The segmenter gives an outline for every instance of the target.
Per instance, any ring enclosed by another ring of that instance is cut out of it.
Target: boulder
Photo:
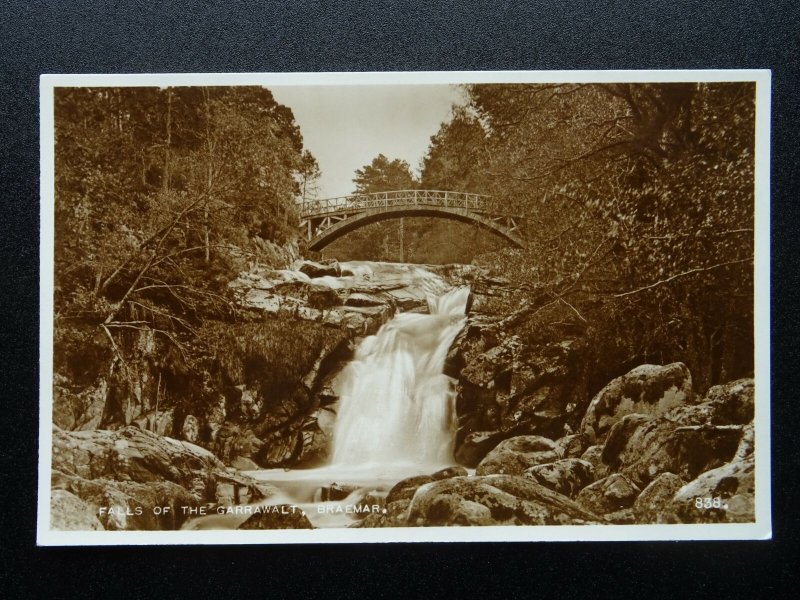
[[[458,447],[455,453],[455,459],[461,464],[467,467],[472,468],[476,467],[484,457],[502,441],[508,438],[508,434],[501,431],[478,431],[467,434],[463,441]]]
[[[590,447],[590,441],[588,437],[582,434],[574,434],[559,438],[556,442],[556,451],[561,458],[580,458],[585,451]]]
[[[644,487],[661,473],[672,472],[687,481],[692,480],[705,471],[718,467],[731,460],[741,439],[742,425],[691,425],[683,426],[667,417],[653,419],[639,415],[628,415],[614,426],[603,449],[602,460],[614,472],[623,473],[638,485]]]
[[[306,260],[303,261],[298,270],[311,278],[323,277],[326,276],[337,277],[341,276],[341,269],[339,263],[335,261],[327,264]]]
[[[410,477],[402,480],[393,486],[386,497],[386,503],[387,505],[400,501],[411,500],[418,488],[423,485],[432,482],[458,476],[467,476],[467,471],[464,467],[458,466],[446,468],[429,475],[423,475]]]
[[[526,478],[506,475],[494,475],[482,477],[456,477],[426,484],[417,490],[408,509],[407,524],[412,526],[539,525],[583,524],[596,521],[597,517],[568,498]]]
[[[359,528],[402,527],[407,526],[406,520],[408,508],[412,500],[407,499],[405,500],[398,500],[391,503],[384,504],[384,512],[377,513],[373,512],[367,513],[365,517],[353,523],[348,527]]]
[[[187,511],[207,504],[228,501],[253,502],[272,494],[253,479],[232,473],[208,451],[188,442],[166,438],[131,426],[117,431],[96,431],[66,432],[55,428],[53,434],[53,466],[52,489],[59,492],[53,505],[52,521],[63,527],[95,527],[92,519],[74,519],[64,512],[73,510],[75,503],[71,496],[77,497],[106,530],[150,530],[179,528],[188,516]],[[82,508],[77,514],[85,516],[86,510]],[[156,511],[166,506],[170,507],[168,511]]]
[[[601,459],[603,447],[602,445],[592,445],[586,449],[580,457],[581,459],[590,463],[596,470],[602,463]]]
[[[618,422],[616,422],[611,428],[602,447],[600,458],[603,463],[610,466],[614,470],[619,469],[620,456],[626,448],[634,434],[643,425],[654,421],[650,416],[636,413],[624,415]]]
[[[685,481],[673,473],[665,472],[656,477],[648,486],[644,488],[633,505],[633,511],[637,522],[643,524],[670,524],[679,522],[674,510],[674,497],[678,490],[685,485]]]
[[[730,462],[717,468],[709,470],[684,486],[675,494],[674,501],[675,510],[681,521],[692,523],[711,523],[715,522],[738,523],[755,522],[755,473],[754,430],[752,425],[747,425],[744,430],[741,441],[733,458]],[[711,507],[706,506],[707,499],[712,503]]]
[[[618,473],[614,474],[595,482],[581,490],[576,497],[577,502],[590,511],[599,514],[611,513],[631,507],[640,492],[639,488],[625,476]]]
[[[755,388],[753,378],[747,378],[734,381],[721,385],[714,386],[708,390],[704,400],[710,403],[712,413],[710,422],[718,425],[733,424],[745,425],[752,422],[754,418],[755,402]]]
[[[55,471],[52,480],[52,491],[63,491],[78,498],[105,530],[166,530],[177,529],[187,518],[185,510],[197,508],[200,504],[197,497],[184,487],[169,481],[133,482],[101,478],[90,480]],[[73,506],[59,504],[53,506],[52,523],[60,523],[61,528],[71,527],[75,529],[94,528],[93,523],[84,521],[85,510],[80,511],[81,519],[73,519],[68,511],[73,511]],[[169,510],[156,514],[156,508],[169,507]]]
[[[96,479],[103,478],[139,482],[171,481],[189,489],[205,490],[212,487],[214,470],[224,470],[225,466],[209,451],[188,442],[160,436],[132,426],[116,431],[99,430],[67,432],[56,429],[53,433],[53,469],[85,479]]]
[[[255,462],[249,458],[241,456],[238,456],[231,461],[232,467],[238,470],[245,471],[249,471],[258,470],[259,466]]]
[[[417,489],[426,484],[458,476],[462,477],[467,476],[467,470],[460,466],[446,468],[429,475],[414,476],[402,480],[394,485],[381,501],[376,503],[383,506],[385,512],[375,513],[369,513],[362,519],[354,523],[351,527],[365,528],[378,527],[401,527],[406,525],[407,510]]]
[[[315,529],[304,512],[298,507],[291,505],[284,504],[260,507],[265,510],[255,513],[238,526],[238,530],[265,530],[288,529]]]
[[[673,363],[665,366],[644,364],[610,382],[592,399],[586,411],[580,426],[580,431],[595,440],[603,440],[614,424],[627,414],[636,413],[656,417],[662,415],[674,407],[693,402],[691,375],[687,367],[682,363]]]
[[[568,497],[574,497],[582,489],[594,481],[594,468],[592,464],[583,460],[570,458],[558,460],[552,463],[538,465],[527,470],[524,474],[542,485]]]
[[[66,531],[81,530],[104,530],[103,526],[96,516],[96,509],[90,506],[73,493],[63,489],[52,489],[51,494],[51,529]]]
[[[514,475],[523,475],[528,468],[538,465],[553,462],[559,458],[553,441],[547,438],[539,436],[516,436],[503,441],[494,448],[479,464],[476,470],[477,475],[503,474]]]

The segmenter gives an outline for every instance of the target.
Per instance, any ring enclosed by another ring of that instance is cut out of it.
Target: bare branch
[[[696,268],[680,273],[674,275],[663,280],[660,280],[649,285],[633,290],[626,292],[614,294],[614,297],[623,297],[633,295],[668,283],[682,277],[697,273],[711,271],[722,267],[750,262],[754,259],[751,258],[737,260],[724,262],[708,267],[700,268]]]

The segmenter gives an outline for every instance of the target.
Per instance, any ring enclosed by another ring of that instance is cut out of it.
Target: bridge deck
[[[461,192],[434,190],[398,190],[392,191],[353,195],[309,201],[299,204],[301,217],[306,218],[320,217],[331,214],[349,214],[375,208],[386,208],[396,206],[412,206],[416,205],[437,206],[452,208],[464,208],[477,212],[485,212],[489,210],[490,196]]]
[[[303,202],[298,205],[300,212],[300,226],[309,244],[309,248],[316,250],[351,231],[379,220],[408,216],[433,216],[473,223],[504,237],[520,248],[524,243],[518,232],[519,217],[496,210],[489,196],[465,192],[411,189],[360,194]]]

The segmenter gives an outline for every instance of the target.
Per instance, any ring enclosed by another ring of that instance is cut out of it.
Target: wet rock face
[[[634,413],[657,417],[665,413],[673,407],[693,402],[691,376],[686,366],[681,363],[674,363],[666,366],[650,365],[642,365],[606,385],[592,400],[587,409],[580,426],[581,432],[596,440],[603,440],[613,426],[626,415]]]
[[[498,443],[507,438],[520,435],[536,435],[557,439],[577,428],[587,401],[585,387],[585,344],[580,339],[554,342],[535,347],[527,346],[517,336],[505,334],[500,327],[484,317],[474,317],[451,347],[445,372],[458,380],[456,406],[458,426],[455,442],[456,457],[462,464],[473,466]]]

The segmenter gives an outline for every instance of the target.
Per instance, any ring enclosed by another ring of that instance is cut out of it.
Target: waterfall
[[[442,372],[449,348],[466,321],[465,314],[470,292],[468,286],[451,290],[440,296],[428,295],[429,314],[401,313],[382,326],[376,335],[365,338],[359,346],[353,361],[346,367],[338,381],[339,407],[333,435],[332,466],[389,465],[407,463],[426,465],[451,464],[454,421],[454,393],[452,380]]]

